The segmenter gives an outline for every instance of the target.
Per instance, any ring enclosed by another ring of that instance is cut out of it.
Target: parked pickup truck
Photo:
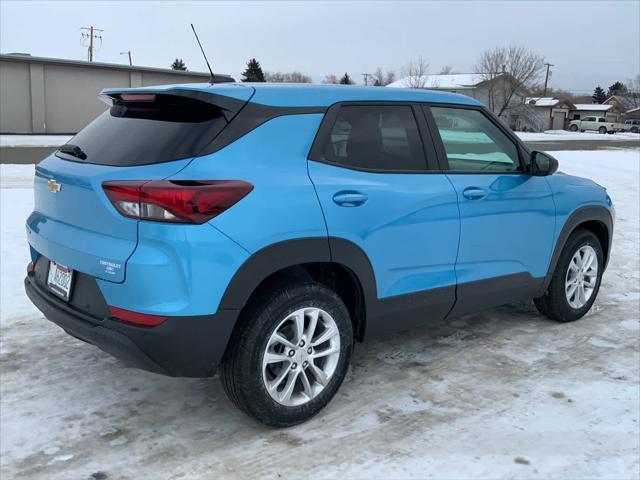
[[[603,134],[608,133],[612,134],[618,131],[622,131],[623,129],[622,125],[618,123],[609,122],[603,117],[597,117],[593,116],[591,117],[586,117],[580,120],[574,120],[569,123],[569,129],[574,132],[578,130],[582,132],[589,130],[590,131],[596,131]]]
[[[622,127],[625,132],[639,133],[640,131],[640,119],[635,119],[633,120],[626,120]]]

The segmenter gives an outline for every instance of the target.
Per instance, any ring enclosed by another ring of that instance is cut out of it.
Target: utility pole
[[[549,79],[550,67],[554,66],[555,65],[548,63],[543,64],[547,67],[546,72],[546,73],[543,96],[546,96],[547,92],[548,80]]]
[[[363,76],[364,81],[364,85],[367,86],[368,84],[368,79],[369,75],[372,75],[369,73],[364,73],[360,74]]]
[[[120,52],[120,55],[128,55],[129,63],[130,66],[132,66],[132,64],[131,51],[129,50],[125,52]]]
[[[80,29],[90,32],[88,33],[81,33],[81,39],[88,39],[89,42],[88,47],[88,61],[93,62],[94,43],[94,39],[99,39],[102,43],[102,37],[99,33],[103,32],[103,29],[98,29],[92,26],[88,27],[83,27]]]

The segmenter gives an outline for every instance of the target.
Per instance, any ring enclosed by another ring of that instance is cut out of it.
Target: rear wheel
[[[352,326],[348,311],[342,301],[333,291],[322,285],[314,283],[304,283],[284,287],[266,294],[252,302],[245,311],[223,360],[221,376],[226,393],[235,405],[264,424],[281,427],[295,425],[308,419],[320,411],[333,397],[346,375],[352,350],[353,340]]]
[[[606,134],[607,132],[607,131],[606,127],[602,126],[603,127],[599,127],[598,132],[601,134]]]
[[[552,319],[564,322],[577,320],[586,314],[593,304],[599,289],[604,266],[602,249],[599,240],[590,230],[578,230],[570,236],[561,254],[551,281],[544,296],[534,299],[535,305],[541,313]]]
[[[631,130],[632,133],[638,133],[639,131],[638,127],[633,127]]]
[[[571,125],[570,128],[571,131],[576,132],[578,130],[578,126],[574,124],[575,125]]]

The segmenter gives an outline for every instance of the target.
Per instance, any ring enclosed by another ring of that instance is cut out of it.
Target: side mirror
[[[557,171],[559,165],[558,160],[546,153],[538,151],[532,151],[530,159],[530,174],[536,176],[544,176],[551,175]]]

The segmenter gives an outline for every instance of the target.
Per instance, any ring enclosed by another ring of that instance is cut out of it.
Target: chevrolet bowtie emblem
[[[50,179],[49,181],[48,179],[47,187],[52,193],[56,193],[60,191],[61,189],[61,185],[54,180],[56,179]]]

